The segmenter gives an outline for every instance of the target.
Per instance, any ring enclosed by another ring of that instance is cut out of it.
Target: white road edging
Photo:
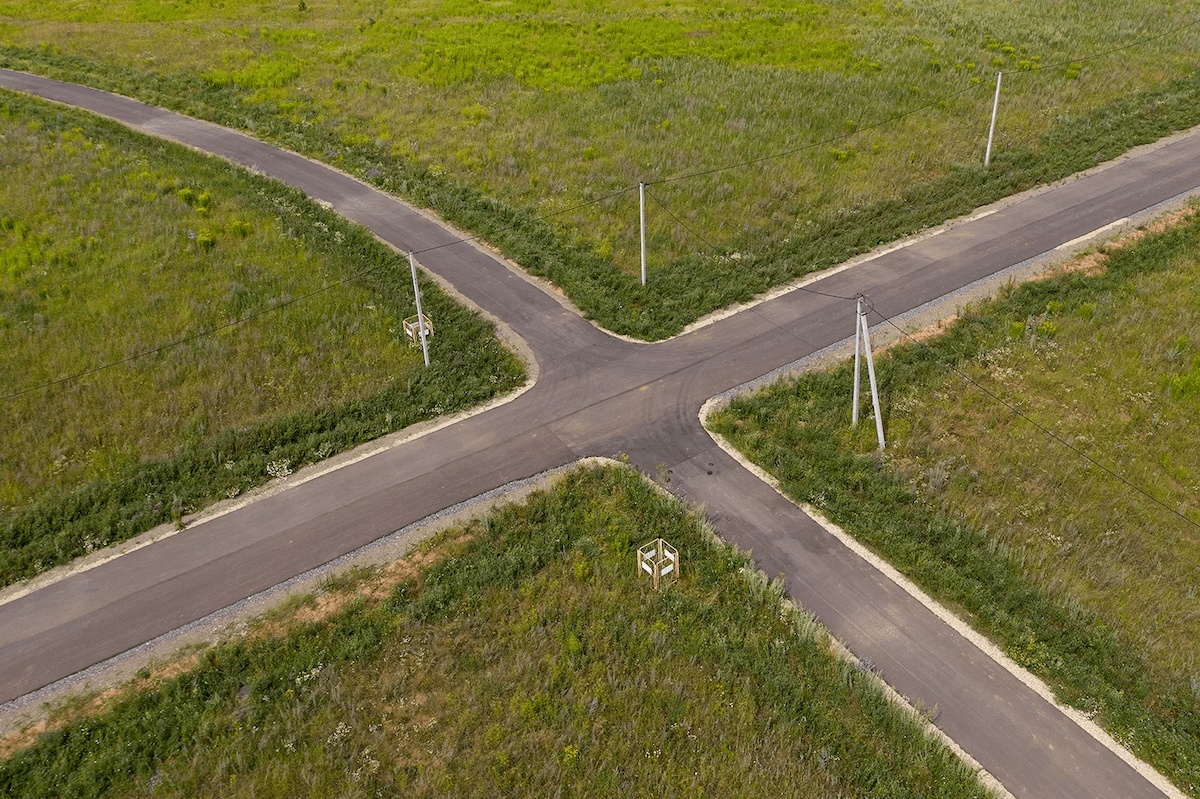
[[[975,646],[982,652],[1066,716],[1099,743],[1118,757],[1171,799],[1189,799],[1186,795],[1150,765],[1137,757],[1081,711],[1060,703],[1046,683],[1011,659],[1000,648],[926,593],[891,565],[806,503],[796,502],[786,495],[774,477],[747,459],[722,436],[712,431],[705,424],[705,429],[718,446],[785,499],[791,502],[857,555],[875,568]],[[700,419],[703,426],[708,415],[723,403],[710,401],[701,408]],[[942,731],[931,724],[944,740],[951,741]],[[963,753],[971,764],[976,762]],[[951,742],[952,747],[958,750],[958,745]]]

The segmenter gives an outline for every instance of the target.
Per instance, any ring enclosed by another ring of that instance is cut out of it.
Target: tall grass
[[[528,268],[559,283],[586,313],[614,331],[660,339],[705,313],[825,264],[1043,180],[1060,177],[1164,132],[1199,123],[1193,61],[1197,29],[1156,36],[1189,19],[1178,4],[1108,3],[1100,14],[1047,9],[1024,0],[1012,3],[804,4],[782,8],[740,1],[702,8],[623,3],[605,5],[436,3],[399,6],[273,3],[249,9],[174,7],[147,19],[141,5],[117,3],[110,18],[10,2],[3,37],[5,63],[111,87],[243,128],[351,169],[490,238]],[[575,206],[649,180],[708,170],[794,149],[793,155],[652,188],[684,225],[650,204],[650,288],[638,287],[637,205],[634,192],[570,211]],[[995,72],[1006,70],[996,169],[986,175],[980,168]],[[1071,59],[1155,35],[1142,45],[1079,62]],[[860,242],[844,241],[844,225],[869,229]],[[872,124],[915,108],[923,111],[881,128]]]
[[[0,189],[0,383],[8,395],[110,362],[116,367],[6,399],[0,413],[0,582],[6,583],[183,515],[214,499],[233,496],[267,479],[409,424],[478,403],[518,384],[521,367],[494,339],[488,325],[426,284],[426,307],[439,324],[432,370],[422,370],[420,356],[404,344],[399,320],[414,311],[406,265],[363,231],[312,205],[295,192],[191,151],[129,132],[120,126],[5,92],[0,95],[0,155],[8,178]],[[135,354],[264,312],[260,317],[156,354],[125,361]],[[322,292],[275,312],[268,309],[315,292]]]
[[[632,470],[611,467],[572,472],[556,487],[452,532],[443,544],[383,573],[403,580],[383,602],[370,578],[341,580],[333,594],[342,609],[327,621],[312,621],[312,606],[299,607],[285,637],[256,637],[211,649],[192,672],[166,680],[152,680],[102,716],[78,720],[0,765],[0,790],[7,796],[73,795],[264,796],[321,795],[612,795],[985,796],[967,768],[884,696],[874,681],[831,653],[825,634],[787,608],[765,579],[747,574],[748,558],[710,540],[698,518],[657,492]],[[683,580],[656,594],[633,566],[635,548],[660,534],[679,547],[684,561]]]
[[[1194,220],[1178,229],[1148,237],[1135,247],[1111,251],[1103,274],[1070,273],[1003,292],[997,299],[965,310],[948,332],[927,344],[899,346],[878,362],[890,448],[885,459],[872,454],[874,428],[848,431],[849,366],[778,385],[733,405],[714,419],[714,427],[780,479],[791,496],[815,504],[1002,645],[1015,660],[1051,682],[1061,698],[1091,716],[1190,795],[1200,795],[1200,645],[1195,622],[1200,609],[1195,583],[1200,561],[1196,506],[1197,394],[1191,387],[1200,362],[1194,285],[1200,270],[1200,224]],[[982,392],[976,384],[1011,404],[1061,440],[1056,441]],[[1145,493],[1111,476],[1109,469]]]

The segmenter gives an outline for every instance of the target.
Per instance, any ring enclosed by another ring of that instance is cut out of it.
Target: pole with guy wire
[[[418,284],[416,264],[414,254],[410,250],[409,259],[413,282],[419,334],[422,348],[425,366],[429,368],[430,362],[427,338],[427,331],[425,323],[425,318],[422,311],[421,296]]]
[[[647,280],[646,253],[646,218],[645,195],[645,183],[640,181],[639,186],[640,222],[641,266],[641,285],[645,287]]]
[[[996,124],[1003,72],[999,71],[997,76],[997,80],[990,126],[985,158],[985,169],[989,167],[990,163],[990,156],[992,151],[995,128]]]
[[[852,419],[852,427],[857,427],[859,419],[860,399],[861,349],[862,330],[861,321],[863,300],[861,296],[857,298],[857,305],[855,327],[855,344]]]
[[[866,317],[867,313],[864,307],[864,297],[860,294],[857,299],[856,320],[852,426],[856,428],[859,417],[859,410],[861,363],[861,352],[865,350],[878,441],[880,450],[885,449],[885,443],[877,384],[869,333],[869,328]]]

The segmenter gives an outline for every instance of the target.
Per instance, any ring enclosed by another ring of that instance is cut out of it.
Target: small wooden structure
[[[420,346],[420,325],[418,319],[423,320],[427,338],[433,337],[434,331],[433,323],[428,316],[421,314],[419,317],[415,315],[403,320],[403,329],[405,334],[408,338],[411,345],[416,346]]]
[[[677,549],[672,546],[663,539],[659,538],[646,544],[637,550],[637,563],[639,571],[644,572],[651,576],[654,589],[659,590],[661,581],[669,578],[672,582],[680,577],[680,557]]]

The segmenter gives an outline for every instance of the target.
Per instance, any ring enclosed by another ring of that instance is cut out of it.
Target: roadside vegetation
[[[479,403],[519,385],[524,373],[516,359],[499,345],[487,324],[425,283],[426,310],[439,324],[429,371],[404,339],[400,321],[414,310],[408,266],[372,237],[283,187],[189,150],[136,134],[89,115],[3,92],[0,96],[0,294],[0,394],[0,584],[9,583],[191,512],[216,499],[233,497],[269,479],[409,424]],[[64,382],[55,381],[108,364],[116,365]],[[185,342],[142,357],[135,356],[179,340]]]
[[[671,335],[702,315],[785,281],[1037,184],[1061,178],[1176,130],[1200,124],[1200,81],[1193,58],[1200,34],[1195,3],[1120,1],[1086,12],[1031,2],[876,2],[777,4],[730,0],[714,7],[650,3],[488,3],[442,0],[411,4],[277,0],[256,4],[145,4],[132,0],[64,5],[0,1],[0,64],[111,89],[239,128],[341,167],[434,211],[497,245],[522,266],[559,284],[586,315],[612,330],[652,340]],[[638,286],[637,183],[695,173],[703,176],[650,186],[649,213],[650,286]],[[1006,77],[992,170],[981,167],[996,73]]]
[[[1198,413],[1200,409],[1200,217],[1193,209],[1119,244],[1106,245],[1050,277],[1001,292],[998,298],[969,307],[938,337],[894,347],[877,361],[889,447],[884,456],[877,454],[872,423],[849,430],[851,365],[775,385],[736,402],[710,419],[712,428],[777,477],[789,496],[817,507],[1001,645],[1013,659],[1049,682],[1063,701],[1083,711],[1190,795],[1200,796],[1200,484]]]
[[[713,540],[701,521],[630,468],[611,466],[572,470],[555,486],[442,535],[437,542],[380,571],[352,573],[263,620],[247,636],[206,650],[183,664],[146,671],[121,695],[65,708],[35,743],[0,763],[0,793],[8,797],[179,796],[605,796],[623,795],[981,797],[987,795],[966,766],[886,698],[875,679],[835,654],[825,631],[782,601],[779,588],[751,569],[748,558]],[[682,579],[657,593],[634,567],[635,548],[662,535],[682,553]]]

